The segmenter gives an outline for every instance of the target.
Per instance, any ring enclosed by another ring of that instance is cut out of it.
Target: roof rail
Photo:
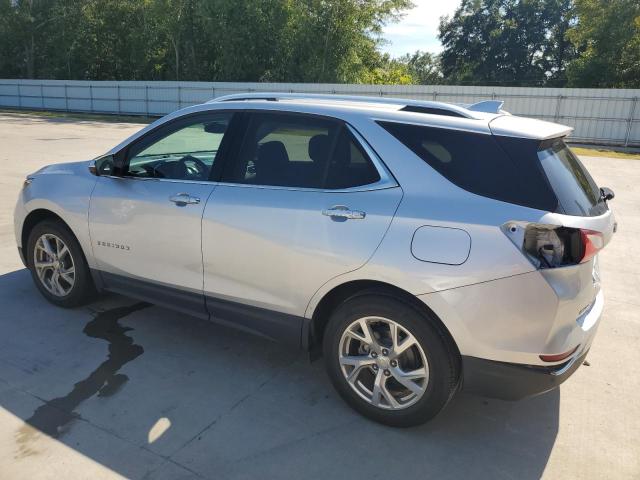
[[[226,95],[215,98],[206,103],[234,101],[245,101],[254,100],[275,101],[293,99],[305,100],[312,99],[330,101],[334,100],[352,102],[373,103],[404,106],[407,111],[430,113],[470,118],[478,118],[473,112],[496,113],[506,113],[499,109],[503,106],[503,101],[485,101],[470,105],[460,105],[442,102],[395,98],[351,95],[339,95],[303,93],[257,92]],[[437,112],[429,110],[437,110]]]

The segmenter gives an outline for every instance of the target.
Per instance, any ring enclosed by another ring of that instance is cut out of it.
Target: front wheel
[[[449,341],[434,320],[410,305],[394,297],[372,293],[353,297],[342,304],[334,311],[325,332],[323,348],[326,368],[333,384],[345,401],[361,414],[378,422],[397,427],[408,427],[423,423],[435,416],[448,402],[456,391],[459,375],[459,361]]]
[[[95,293],[95,289],[84,254],[77,240],[64,224],[56,221],[48,220],[36,225],[29,234],[26,251],[28,265],[35,283],[42,295],[52,303],[64,307],[72,307],[81,305],[91,300]]]

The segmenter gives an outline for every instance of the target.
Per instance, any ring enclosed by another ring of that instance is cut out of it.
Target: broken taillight
[[[604,239],[602,233],[591,230],[552,225],[516,222],[510,222],[502,228],[507,235],[525,254],[537,268],[554,268],[588,262],[604,247]]]

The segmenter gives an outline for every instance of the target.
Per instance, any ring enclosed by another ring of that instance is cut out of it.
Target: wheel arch
[[[43,208],[39,208],[30,212],[25,218],[22,225],[21,238],[21,244],[23,249],[26,249],[29,236],[34,227],[39,223],[45,220],[53,220],[62,223],[74,236],[78,240],[76,235],[67,223],[58,215],[52,211]]]
[[[43,221],[48,220],[56,221],[66,228],[76,241],[80,247],[81,253],[83,256],[86,263],[87,261],[87,254],[83,248],[79,238],[67,222],[59,215],[52,211],[45,208],[37,208],[28,213],[23,222],[21,234],[21,243],[26,266],[29,267],[28,262],[29,254],[27,251],[29,236],[34,227]],[[97,273],[92,269],[90,268],[92,279],[96,287],[100,288],[102,282]]]
[[[424,314],[435,323],[445,339],[460,359],[460,351],[450,331],[436,313],[425,303],[409,292],[391,284],[374,280],[354,280],[337,285],[324,295],[315,308],[308,324],[307,332],[303,339],[311,352],[312,358],[316,358],[320,355],[324,332],[332,312],[340,304],[350,298],[365,293],[384,295],[399,299]]]

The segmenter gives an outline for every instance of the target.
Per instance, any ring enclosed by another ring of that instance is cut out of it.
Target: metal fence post
[[[44,111],[44,96],[43,87],[43,83],[40,83],[40,87],[41,103],[41,107]]]
[[[92,112],[94,111],[93,92],[92,84],[89,84],[90,102],[90,112]]]
[[[68,87],[66,83],[64,85],[64,92],[65,106],[65,110],[68,111],[69,111],[68,94]]]
[[[556,108],[554,116],[554,120],[557,122],[559,120],[560,116],[561,107],[562,99],[565,98],[561,95],[558,95],[557,98]]]
[[[149,104],[148,85],[145,84],[145,107],[146,115],[148,118],[149,114]]]
[[[627,147],[629,144],[635,113],[636,108],[638,101],[638,97],[633,97],[629,115],[627,122],[627,127],[624,146]]]
[[[215,87],[213,86],[211,87],[212,93],[212,99],[215,99]]]
[[[20,83],[17,84],[17,87],[18,105],[20,109],[22,106],[21,92]]]
[[[117,84],[117,93],[118,111],[119,115],[121,112],[121,101],[120,90],[120,86],[121,85]]]

